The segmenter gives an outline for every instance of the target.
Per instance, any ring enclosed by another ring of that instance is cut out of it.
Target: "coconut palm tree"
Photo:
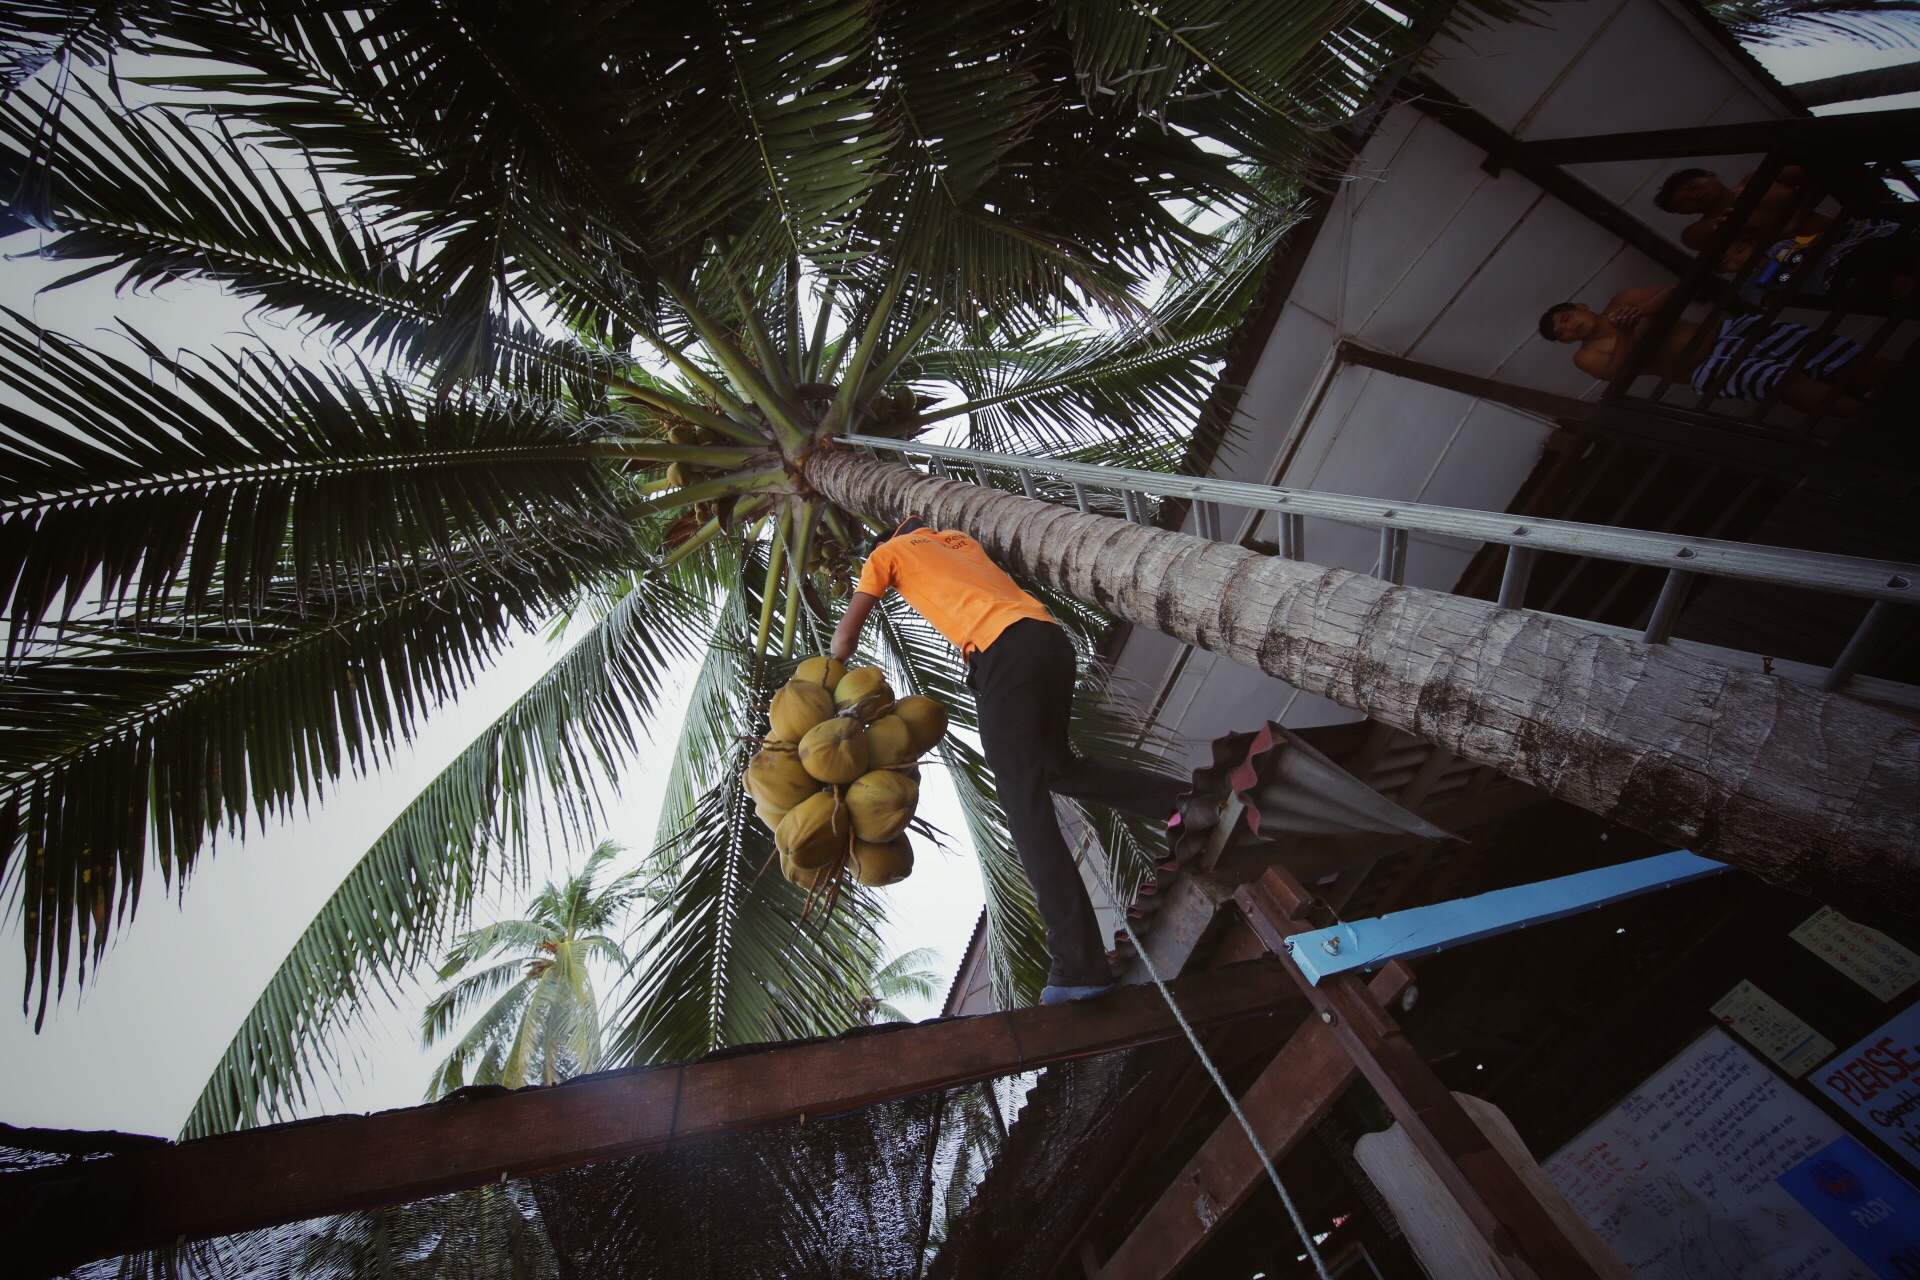
[[[861,1000],[869,1023],[911,1021],[909,1017],[891,1002],[906,997],[931,1000],[939,994],[937,971],[928,966],[938,965],[940,957],[934,949],[922,947],[901,952],[878,967],[872,976],[869,993]]]
[[[591,853],[581,871],[560,884],[549,883],[531,900],[524,918],[498,921],[460,935],[438,975],[445,988],[425,1009],[421,1041],[426,1048],[448,1037],[477,1007],[487,1006],[436,1071],[426,1091],[430,1101],[469,1084],[497,1084],[516,1089],[530,1083],[553,1084],[559,1079],[599,1069],[602,1059],[600,1009],[590,970],[595,961],[624,970],[627,957],[608,932],[642,890],[637,884],[638,867],[601,886],[594,882],[606,864],[623,852],[618,845],[605,840]],[[470,973],[482,961],[505,954],[511,958]]]
[[[336,890],[241,1026],[187,1126],[201,1134],[280,1115],[301,1103],[343,1018],[435,956],[481,892],[524,879],[531,840],[585,831],[656,709],[672,663],[700,661],[652,868],[658,878],[609,1052],[636,1061],[847,1025],[870,976],[878,898],[850,892],[828,919],[804,921],[735,780],[763,702],[848,584],[863,510],[829,500],[812,473],[847,430],[903,436],[940,428],[980,446],[1161,467],[1176,465],[1301,174],[1310,173],[1384,68],[1416,55],[1424,32],[1496,6],[1013,0],[728,0],[641,9],[553,0],[100,4],[47,1],[6,10],[0,185],[49,256],[143,287],[212,279],[330,347],[327,360],[257,351],[183,353],[135,332],[78,343],[11,314],[0,325],[0,528],[8,643],[0,873],[17,908],[39,1008],[102,951],[154,872],[182,886],[217,834],[288,811],[375,767],[523,627],[562,617],[578,637],[551,670],[422,791]],[[1002,999],[1037,988],[1044,947],[968,728],[960,672],[931,632],[894,610],[875,633],[898,688],[943,698],[962,730],[941,749],[980,858]],[[1049,603],[1083,642],[1105,622],[1098,609],[1055,593]]]

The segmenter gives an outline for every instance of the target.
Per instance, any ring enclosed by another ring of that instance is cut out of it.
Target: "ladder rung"
[[[1884,601],[1875,601],[1824,678],[1821,686],[1824,691],[1833,692],[1843,688],[1871,656],[1879,638],[1893,618],[1893,607]]]
[[[1518,609],[1524,607],[1524,601],[1532,570],[1538,554],[1534,549],[1509,546],[1497,603],[1504,608]]]
[[[1380,531],[1380,544],[1377,576],[1391,583],[1400,584],[1404,583],[1408,535],[1406,530],[1384,526]]]
[[[1688,589],[1695,575],[1683,569],[1672,569],[1667,575],[1642,638],[1648,644],[1664,644],[1669,640]]]
[[[1304,517],[1298,513],[1282,513],[1278,516],[1279,536],[1279,550],[1281,557],[1289,560],[1300,561],[1305,559]]]
[[[1199,536],[1207,540],[1217,542],[1221,540],[1220,521],[1220,512],[1217,504],[1202,500],[1194,504],[1196,530]]]

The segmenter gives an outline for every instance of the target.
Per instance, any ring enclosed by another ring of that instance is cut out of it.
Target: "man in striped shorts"
[[[1859,344],[1836,336],[1816,340],[1812,328],[1780,320],[1761,327],[1760,316],[1746,315],[1723,320],[1716,333],[1702,334],[1699,323],[1683,320],[1674,325],[1644,368],[1644,373],[1684,380],[1701,392],[1719,385],[1715,395],[1758,403],[1774,395],[1792,407],[1809,411],[1820,410],[1843,373],[1848,379],[1846,390],[1827,411],[1840,417],[1859,412],[1864,397],[1883,379],[1893,362],[1875,359],[1850,369],[1862,352]],[[1542,315],[1539,327],[1543,338],[1562,343],[1579,343],[1575,365],[1592,376],[1609,382],[1621,372],[1633,350],[1673,291],[1673,285],[1622,290],[1598,313],[1583,303],[1560,303]]]

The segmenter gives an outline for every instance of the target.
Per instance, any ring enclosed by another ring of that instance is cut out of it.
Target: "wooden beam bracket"
[[[1250,925],[1298,983],[1319,1021],[1330,1029],[1360,1073],[1376,1091],[1493,1252],[1516,1280],[1599,1280],[1597,1272],[1534,1193],[1494,1147],[1456,1099],[1404,1037],[1394,1019],[1354,973],[1336,974],[1314,987],[1287,955],[1287,937],[1302,930],[1299,922],[1276,912],[1275,904],[1303,898],[1307,891],[1282,867],[1272,867],[1259,885],[1244,886],[1235,896]]]

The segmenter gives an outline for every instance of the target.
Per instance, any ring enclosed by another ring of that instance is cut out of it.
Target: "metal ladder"
[[[1276,515],[1280,556],[1305,561],[1305,519],[1307,515],[1379,531],[1379,551],[1371,574],[1396,584],[1404,581],[1409,536],[1416,533],[1494,544],[1508,548],[1498,605],[1519,608],[1533,565],[1547,551],[1667,570],[1665,580],[1643,633],[1558,614],[1566,623],[1600,634],[1638,638],[1731,665],[1905,709],[1920,710],[1920,687],[1857,674],[1901,606],[1920,602],[1920,565],[1795,549],[1250,483],[1161,473],[853,434],[843,440],[873,456],[891,454],[910,467],[922,458],[929,474],[999,489],[1003,474],[1029,499],[1072,502],[1082,512],[1118,515],[1142,526],[1152,522],[1152,498],[1178,498],[1191,502],[1194,532],[1208,540],[1223,541],[1222,507],[1245,510],[1241,539],[1263,512]],[[1672,638],[1671,633],[1690,586],[1696,578],[1718,576],[1871,600],[1873,605],[1830,668]]]

